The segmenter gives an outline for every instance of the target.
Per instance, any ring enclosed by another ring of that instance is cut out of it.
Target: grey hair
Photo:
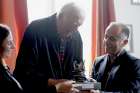
[[[84,9],[79,6],[81,5],[79,5],[74,2],[70,2],[66,4],[58,11],[58,13],[59,15],[65,13],[73,13],[73,12],[77,13],[78,12],[82,14],[83,13],[84,13]],[[83,15],[84,15],[85,14],[83,14]]]
[[[115,27],[119,28],[121,31],[121,38],[125,38],[128,39],[130,34],[130,31],[126,24],[119,22],[111,22],[108,27],[108,28]]]

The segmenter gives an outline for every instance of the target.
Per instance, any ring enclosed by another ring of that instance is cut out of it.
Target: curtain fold
[[[106,27],[108,26],[110,22],[115,21],[115,15],[114,4],[114,0],[98,0],[98,23],[97,38],[97,56],[99,56],[105,53],[103,42],[105,31]]]
[[[14,70],[16,58],[19,48],[20,44],[21,41],[26,27],[28,23],[27,5],[27,1],[25,0],[0,0],[0,23],[8,25],[11,29],[12,30],[12,34],[14,39],[14,41],[16,48],[12,51],[12,55],[7,59],[6,60],[7,64],[8,64],[12,72]]]
[[[99,56],[105,53],[103,44],[103,40],[106,27],[108,26],[111,21],[115,21],[116,18],[115,17],[114,2],[114,0],[93,0],[92,13],[92,60],[93,62],[97,55],[98,56]]]
[[[92,47],[91,52],[91,57],[92,63],[90,64],[93,64],[88,66],[90,66],[89,69],[89,74],[91,77],[91,73],[94,60],[96,58],[97,54],[97,36],[98,22],[98,0],[93,0],[92,3],[92,39],[91,37],[92,44],[90,45],[92,45],[91,49]]]
[[[115,21],[116,18],[115,17],[114,2],[114,0],[93,0],[92,3],[92,49],[91,49],[92,51],[91,52],[92,62],[89,68],[90,70],[89,74],[90,72],[90,76],[91,74],[93,63],[96,57],[104,54],[105,52],[103,44],[103,41],[106,27],[108,26],[111,21]]]

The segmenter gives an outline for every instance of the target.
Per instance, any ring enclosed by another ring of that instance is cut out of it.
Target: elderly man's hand
[[[66,81],[68,80],[66,79],[51,79],[51,77],[48,81],[48,86],[54,86],[59,83]]]
[[[71,80],[66,80],[68,81],[61,82],[55,85],[57,92],[59,93],[63,92],[61,93],[78,93],[80,91],[76,89],[77,88],[72,87],[72,84],[76,82]]]

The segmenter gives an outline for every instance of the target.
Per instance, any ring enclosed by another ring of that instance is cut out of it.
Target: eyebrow
[[[106,37],[117,40],[121,39],[121,35],[111,36],[110,36],[106,34],[105,37]]]

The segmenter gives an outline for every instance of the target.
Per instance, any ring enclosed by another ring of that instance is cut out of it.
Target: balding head
[[[110,23],[106,30],[104,40],[105,49],[106,53],[108,53],[112,55],[115,55],[119,53],[124,47],[128,42],[129,34],[129,30],[127,26],[125,24],[116,22],[111,22],[113,23]]]
[[[80,6],[75,3],[71,2],[72,3],[69,3],[63,6],[59,12],[58,15],[58,22],[59,20],[58,24],[58,28],[61,27],[61,32],[62,30],[63,34],[68,34],[74,31],[77,31],[79,26],[81,26],[84,20],[84,12]]]
[[[78,14],[78,13],[82,16],[84,16],[84,12],[82,8],[77,4],[73,2],[69,3],[63,6],[59,12],[61,14],[62,13],[71,14],[75,13]]]
[[[111,22],[107,28],[106,31],[111,31],[109,32],[113,31],[115,33],[120,33],[120,37],[121,36],[120,38],[125,38],[128,39],[129,37],[130,32],[128,27],[124,24],[119,22]],[[115,29],[117,30],[114,30]]]

